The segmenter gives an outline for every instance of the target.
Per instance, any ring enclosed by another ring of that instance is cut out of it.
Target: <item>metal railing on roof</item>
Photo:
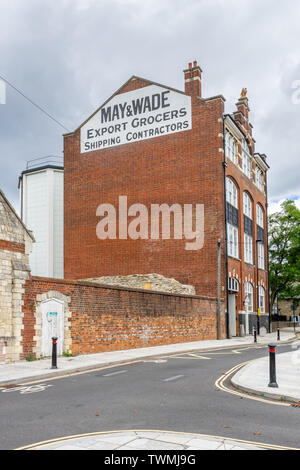
[[[57,166],[62,167],[64,166],[64,161],[63,156],[48,155],[50,156],[46,156],[27,161],[26,166],[26,170],[28,170],[49,165]]]

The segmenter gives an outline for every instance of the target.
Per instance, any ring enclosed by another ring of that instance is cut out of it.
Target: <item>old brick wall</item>
[[[45,294],[51,292],[50,296],[57,297],[61,295],[68,299],[68,320],[65,324],[65,336],[69,340],[64,350],[69,350],[73,355],[151,346],[208,339],[216,339],[217,335],[216,318],[217,303],[215,298],[200,296],[160,293],[139,289],[106,286],[78,281],[67,281],[34,277],[26,282],[23,307],[24,315],[23,345],[24,357],[32,354],[39,358],[38,338],[37,331],[40,326],[41,319],[37,313],[39,301]],[[224,301],[221,305],[222,315],[222,334],[225,338],[225,324]]]
[[[194,285],[198,295],[217,296],[217,239],[221,238],[222,254],[222,296],[225,296],[225,255],[224,251],[225,233],[224,184],[223,169],[223,143],[222,139],[223,125],[224,98],[220,96],[204,100],[194,91],[187,88],[186,93],[192,94],[192,130],[185,131],[146,140],[94,151],[88,154],[80,154],[80,129],[64,137],[64,199],[65,203],[64,222],[64,255],[65,279],[77,279],[136,274],[158,273],[168,278],[174,278],[183,284]],[[99,220],[95,212],[99,204],[108,203],[118,207],[118,199],[120,195],[128,196],[128,206],[134,203],[142,203],[149,209],[151,204],[195,204],[204,204],[204,248],[197,251],[187,251],[184,247],[186,240],[144,240],[140,239],[136,240],[99,240],[96,236],[96,227]],[[151,84],[137,77],[127,83],[118,93],[128,92]]]

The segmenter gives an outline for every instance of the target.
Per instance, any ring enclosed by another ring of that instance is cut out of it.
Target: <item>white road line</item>
[[[184,377],[184,375],[176,375],[178,376],[174,376],[166,379],[163,379],[163,381],[167,381],[166,382],[175,380],[179,378]]]
[[[120,370],[122,371],[118,371],[107,374],[104,374],[103,377],[107,377],[112,376],[119,374],[121,374],[127,372],[127,370]]]
[[[10,392],[19,391],[21,395],[22,394],[27,394],[36,393],[42,391],[43,391],[47,388],[52,386],[54,385],[48,384],[38,384],[40,385],[22,386],[18,386],[11,388],[6,389],[2,389],[1,392],[5,393]]]

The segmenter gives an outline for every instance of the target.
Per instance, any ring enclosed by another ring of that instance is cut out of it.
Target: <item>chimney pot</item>
[[[193,67],[196,67],[197,66],[197,62],[196,59],[193,63]]]
[[[192,63],[189,63],[189,69],[192,69]]]

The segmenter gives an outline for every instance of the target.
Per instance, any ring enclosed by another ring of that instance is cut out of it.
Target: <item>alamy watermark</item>
[[[176,203],[169,205],[165,203],[159,204],[151,204],[150,211],[144,204],[138,203],[134,203],[128,207],[128,203],[127,196],[119,196],[118,208],[111,204],[105,203],[98,206],[95,214],[102,219],[97,223],[96,232],[97,236],[100,240],[111,239],[130,239],[135,240],[139,239],[164,240],[168,240],[172,239],[177,240],[190,240],[185,243],[185,250],[201,250],[204,244],[204,204],[180,204]]]
[[[292,84],[292,89],[296,90],[292,93],[292,103],[295,104],[299,105],[300,103],[300,80],[294,80]]]
[[[0,104],[6,104],[6,83],[2,80],[0,78]]]

